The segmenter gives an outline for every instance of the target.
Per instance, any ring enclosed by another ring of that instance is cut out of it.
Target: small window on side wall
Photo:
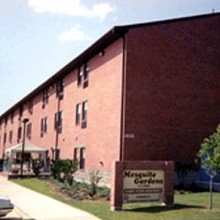
[[[81,103],[80,103],[76,105],[76,124],[79,124],[80,123],[81,111]]]
[[[60,112],[55,113],[54,122],[54,128],[57,132],[58,133],[62,133],[62,111],[58,111]]]
[[[82,83],[83,79],[83,66],[81,66],[78,68],[77,80],[77,84],[79,87]]]
[[[83,89],[84,88],[88,87],[89,83],[88,84],[89,72],[89,67],[87,63],[86,63],[82,65],[78,68],[77,79],[77,85],[80,86],[82,85]]]
[[[58,81],[56,85],[56,93],[57,99],[58,97],[61,101],[63,99],[64,95],[64,84],[63,79],[59,81]]]

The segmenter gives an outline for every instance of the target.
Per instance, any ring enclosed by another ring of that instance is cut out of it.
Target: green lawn
[[[104,220],[136,220],[134,219],[143,220],[149,219],[152,220],[204,220],[220,220],[220,193],[213,193],[213,203],[214,208],[210,211],[208,208],[209,198],[209,192],[192,193],[188,193],[175,195],[175,203],[172,208],[168,208],[164,207],[157,203],[153,204],[146,204],[142,203],[134,204],[127,204],[123,206],[123,211],[119,211],[115,212],[110,211],[110,202],[82,201],[74,201],[66,200],[60,196],[53,193],[49,184],[41,180],[37,179],[26,179],[22,180],[13,180],[13,182],[24,186],[49,196],[74,206],[81,209],[89,212]]]

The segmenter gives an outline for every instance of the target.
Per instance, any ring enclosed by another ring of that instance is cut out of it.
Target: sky
[[[220,12],[220,0],[0,0],[0,115],[4,113],[7,109],[11,107],[57,72],[64,66],[76,57],[114,26],[155,21],[205,14],[216,12]]]

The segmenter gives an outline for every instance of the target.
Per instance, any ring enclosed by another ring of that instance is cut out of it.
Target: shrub
[[[65,159],[67,160],[60,160],[52,161],[51,169],[51,173],[54,179],[58,179],[59,181],[64,182],[66,181],[69,185],[72,185],[73,181],[73,177],[72,175],[77,169],[77,161],[73,160]]]
[[[44,164],[42,160],[38,158],[36,159],[32,159],[32,169],[36,176],[39,176],[41,168],[42,169],[44,165]]]
[[[93,170],[89,172],[89,178],[90,182],[89,189],[89,194],[92,198],[97,192],[98,184],[102,178],[100,175],[100,171],[98,171],[100,170],[96,171]]]
[[[188,173],[192,168],[192,164],[186,163],[176,162],[175,165],[175,169],[179,182],[179,186],[177,186],[181,189],[184,189],[185,185],[185,179]]]

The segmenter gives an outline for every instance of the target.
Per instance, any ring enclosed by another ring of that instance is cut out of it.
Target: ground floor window
[[[52,160],[56,160],[60,159],[60,149],[58,148],[51,148],[52,152]]]
[[[85,157],[86,159],[85,154],[86,148],[84,147],[78,147],[74,148],[74,160],[77,160],[79,164],[78,165],[79,169],[84,169],[85,167]]]

